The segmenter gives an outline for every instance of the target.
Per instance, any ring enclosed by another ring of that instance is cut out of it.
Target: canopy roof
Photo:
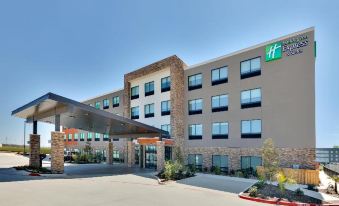
[[[67,128],[74,128],[97,133],[108,134],[111,136],[127,137],[131,138],[156,136],[160,137],[168,134],[167,132],[157,128],[108,112],[94,108],[90,106],[64,97],[51,93],[47,93],[47,94],[13,111],[12,116],[26,119],[29,122],[37,121],[55,124],[55,115],[60,115],[60,125]]]

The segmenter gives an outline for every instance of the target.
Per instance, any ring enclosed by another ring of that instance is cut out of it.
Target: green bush
[[[166,180],[177,180],[182,179],[187,177],[191,177],[195,175],[195,170],[190,168],[183,165],[178,161],[166,161],[165,163],[164,170],[158,174],[158,177],[162,178]]]
[[[217,166],[215,166],[214,171],[215,174],[217,175],[221,175],[221,168]]]
[[[298,196],[303,196],[304,194],[303,189],[302,191],[299,187],[296,191],[295,189],[295,194]]]
[[[249,196],[253,197],[257,197],[258,195],[258,188],[256,186],[252,186],[251,188],[250,186],[248,193],[249,191]]]
[[[265,184],[265,180],[259,180],[255,185],[258,189],[262,189],[263,188]]]

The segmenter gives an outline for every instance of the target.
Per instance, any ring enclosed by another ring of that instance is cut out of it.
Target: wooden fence
[[[319,170],[298,169],[286,168],[281,168],[284,173],[287,177],[293,178],[298,184],[310,184],[317,185],[320,183],[319,174]],[[258,166],[257,169],[258,174],[261,175],[263,174],[264,169],[262,166]]]

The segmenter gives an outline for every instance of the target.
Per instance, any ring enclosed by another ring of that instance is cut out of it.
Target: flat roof
[[[38,121],[53,124],[55,123],[55,115],[60,115],[60,125],[67,128],[74,128],[82,130],[104,134],[108,134],[111,136],[115,136],[131,138],[145,137],[167,135],[167,132],[152,126],[145,124],[111,113],[101,110],[65,97],[60,96],[53,93],[48,93],[44,95],[21,107],[20,107],[12,112],[12,116],[26,119],[29,122]]]

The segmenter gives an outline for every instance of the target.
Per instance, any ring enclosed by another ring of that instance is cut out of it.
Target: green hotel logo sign
[[[282,44],[281,42],[277,42],[266,46],[266,62],[276,60],[281,58],[282,56]]]

